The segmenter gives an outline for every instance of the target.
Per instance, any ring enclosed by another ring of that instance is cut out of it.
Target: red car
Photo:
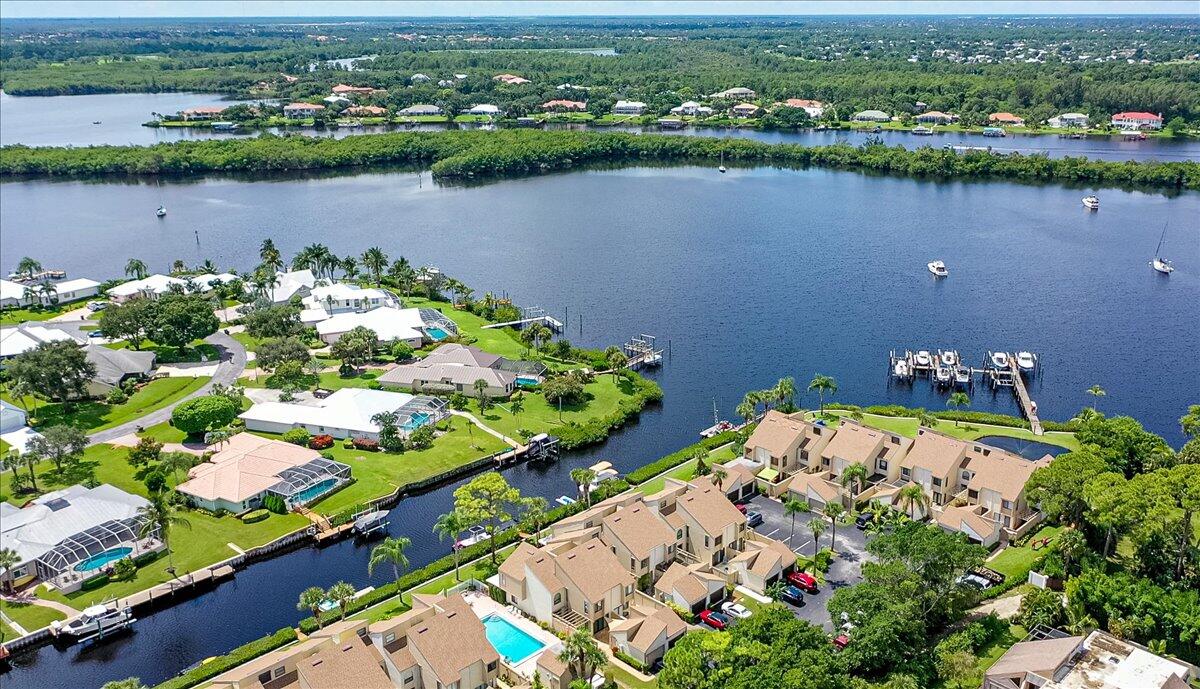
[[[740,503],[735,503],[735,506],[743,515],[747,513],[748,508],[747,505]]]
[[[810,593],[818,593],[818,584],[816,580],[812,575],[799,571],[794,571],[787,574],[786,578],[788,582]]]
[[[716,630],[722,630],[726,629],[730,622],[729,618],[724,614],[711,610],[703,610],[699,616],[702,622]]]
[[[835,647],[840,650],[845,648],[850,642],[849,636],[845,634],[841,634],[834,638],[832,642]]]

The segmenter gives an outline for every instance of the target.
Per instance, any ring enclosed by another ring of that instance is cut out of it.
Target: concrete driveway
[[[833,627],[827,611],[828,601],[836,590],[862,581],[861,568],[863,561],[870,556],[866,551],[866,544],[869,537],[851,523],[838,524],[836,536],[836,556],[817,594],[805,594],[805,603],[803,607],[790,606],[797,616],[831,631]],[[760,495],[754,497],[749,504],[749,509],[763,514],[764,523],[754,528],[757,532],[788,544],[797,554],[812,557],[814,547],[812,535],[808,528],[809,521],[817,516],[813,514],[800,514],[796,516],[794,537],[792,533],[791,517],[786,515],[782,503]],[[829,547],[831,535],[828,528],[821,538],[820,547]]]

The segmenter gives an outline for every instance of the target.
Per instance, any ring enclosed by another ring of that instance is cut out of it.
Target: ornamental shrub
[[[310,441],[311,434],[305,428],[296,428],[285,432],[282,436],[283,441],[302,446],[308,446]]]
[[[271,511],[267,509],[257,509],[242,515],[240,518],[243,523],[248,524],[256,523],[264,520],[268,518]],[[276,497],[278,500],[278,496],[268,496],[271,497]]]
[[[334,443],[334,438],[328,434],[317,435],[312,436],[309,442],[309,448],[316,450],[323,450],[332,447]]]
[[[224,427],[230,424],[236,417],[239,410],[236,404],[227,397],[223,396],[209,395],[186,401],[176,407],[172,413],[172,426],[190,435],[199,434],[211,429]]]
[[[286,503],[280,496],[272,494],[267,494],[262,501],[263,507],[271,512],[279,514],[285,514],[287,511]]]
[[[378,441],[366,438],[354,438],[352,442],[355,449],[373,452],[379,451],[380,447]]]

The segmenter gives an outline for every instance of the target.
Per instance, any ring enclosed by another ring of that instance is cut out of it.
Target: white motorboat
[[[932,361],[932,357],[929,351],[925,350],[919,350],[915,356],[915,361],[918,366],[927,367],[931,365]]]
[[[992,352],[990,356],[990,363],[994,368],[1007,370],[1010,367],[1008,354],[1004,352]]]
[[[160,218],[164,217],[167,213],[165,206],[160,205],[155,212],[156,216]]]
[[[382,529],[387,526],[386,518],[390,511],[388,510],[377,510],[357,516],[354,520],[352,530],[359,535],[366,535]]]
[[[595,474],[595,479],[588,485],[588,492],[595,492],[603,481],[619,478],[619,473],[609,461],[602,461],[588,468]]]
[[[1094,195],[1084,196],[1081,203],[1087,208],[1091,210],[1098,210],[1100,206],[1100,201],[1098,197]]]
[[[943,261],[939,260],[935,260],[927,264],[928,270],[937,277],[944,277],[948,276],[948,271]]]
[[[564,495],[554,499],[557,503],[564,506],[568,506],[576,503],[578,501],[576,499],[569,496]]]
[[[944,386],[949,385],[952,379],[952,371],[949,367],[943,366],[938,366],[935,371],[934,375],[935,381],[939,386]]]
[[[1168,260],[1162,258],[1161,251],[1161,247],[1165,238],[1165,233],[1167,228],[1165,224],[1153,259],[1150,263],[1151,267],[1156,271],[1161,274],[1167,275],[1171,274],[1174,270],[1173,264]]]
[[[470,527],[467,532],[467,535],[456,541],[453,547],[456,551],[476,544],[486,540],[488,536],[485,527],[479,525]]]
[[[920,125],[913,128],[911,132],[913,135],[924,136],[928,136],[934,133],[933,129]]]
[[[1032,353],[1025,351],[1016,353],[1016,362],[1020,370],[1024,372],[1032,372],[1036,367],[1036,357]]]
[[[721,155],[721,161],[719,165],[718,169],[720,173],[724,173],[728,170],[724,164],[724,154],[722,150]]]
[[[908,362],[904,360],[897,360],[893,369],[893,375],[900,378],[905,378],[909,376],[910,370]]]
[[[959,362],[959,356],[957,352],[953,350],[939,351],[939,357],[942,364],[947,367],[955,367]]]
[[[329,612],[338,608],[339,604],[334,600],[326,598],[318,604],[318,608],[323,612]],[[351,600],[356,600],[371,593],[375,590],[375,586],[368,586],[361,589],[357,590],[351,598]]]
[[[67,635],[73,637],[78,641],[105,635],[126,628],[135,622],[131,608],[111,608],[106,605],[95,605],[87,608],[77,617],[65,623],[58,621],[52,621],[51,626],[52,632],[57,635]]]
[[[731,422],[723,420],[701,431],[700,435],[704,438],[710,438],[727,431],[731,430],[735,427]]]
[[[968,387],[971,382],[971,371],[968,367],[958,365],[953,368],[954,383],[957,387]]]

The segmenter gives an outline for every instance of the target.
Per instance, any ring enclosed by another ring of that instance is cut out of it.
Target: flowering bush
[[[353,441],[353,445],[356,449],[374,452],[379,451],[380,447],[378,441],[365,438],[355,438]]]
[[[312,437],[309,442],[309,448],[316,450],[322,450],[332,447],[334,443],[334,438],[328,434],[321,434]]]

